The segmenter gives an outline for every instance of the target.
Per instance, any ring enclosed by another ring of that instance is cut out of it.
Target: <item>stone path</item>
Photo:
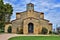
[[[19,36],[52,36],[50,35],[37,35],[29,34],[25,35],[19,34],[0,34],[0,40],[7,40],[12,37]]]
[[[12,37],[17,36],[16,34],[0,34],[0,40],[7,40]]]

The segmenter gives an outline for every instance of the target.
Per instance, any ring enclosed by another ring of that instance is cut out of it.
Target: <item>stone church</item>
[[[34,11],[34,4],[31,3],[27,4],[26,11],[22,12],[17,12],[16,15],[16,19],[12,21],[5,24],[5,32],[9,32],[8,31],[9,26],[11,26],[11,31],[10,29],[11,33],[16,33],[23,32],[23,34],[37,34],[41,33],[43,28],[45,28],[49,31],[47,33],[48,35],[51,30],[52,32],[52,23],[49,22],[49,20],[44,19],[44,14],[45,13],[41,12]]]

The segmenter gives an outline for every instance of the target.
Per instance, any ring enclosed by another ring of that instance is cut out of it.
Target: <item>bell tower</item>
[[[27,11],[34,11],[34,4],[30,3],[28,4],[27,5]]]
[[[27,13],[28,17],[33,17],[34,9],[34,4],[30,3],[28,4],[27,5]]]

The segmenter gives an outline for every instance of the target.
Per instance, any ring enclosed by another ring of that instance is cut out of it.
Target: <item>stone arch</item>
[[[34,25],[33,23],[29,23],[28,26],[28,33],[33,33]]]
[[[8,29],[11,25],[11,30],[12,28],[12,24],[5,24],[5,32],[8,33]],[[12,32],[12,30],[10,31]]]

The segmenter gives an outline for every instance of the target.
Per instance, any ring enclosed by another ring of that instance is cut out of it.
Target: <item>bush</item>
[[[52,31],[49,31],[49,34],[52,34]]]
[[[48,30],[46,28],[42,28],[42,34],[47,34]]]
[[[58,33],[60,34],[60,27],[58,27],[56,28]]]
[[[0,29],[0,33],[4,33],[4,30]]]
[[[52,33],[56,35],[60,34],[57,32],[55,32],[53,31]]]

